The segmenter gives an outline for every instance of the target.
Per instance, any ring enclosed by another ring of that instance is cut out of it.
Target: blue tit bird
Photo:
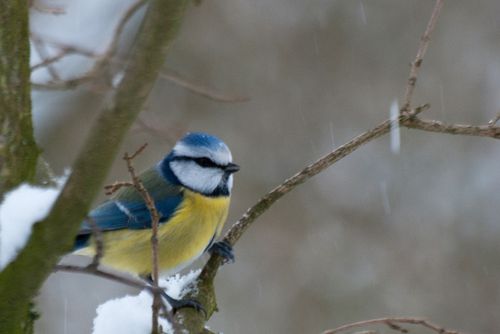
[[[177,142],[169,154],[154,166],[139,175],[140,180],[153,198],[160,217],[158,236],[159,270],[165,274],[173,274],[183,269],[207,251],[215,251],[229,259],[233,260],[232,250],[228,244],[214,241],[219,237],[228,214],[231,191],[233,184],[233,174],[239,170],[239,166],[233,163],[231,153],[227,145],[217,137],[203,133],[189,133]],[[89,217],[102,232],[102,239],[104,248],[101,263],[119,270],[146,277],[152,273],[151,248],[151,220],[150,213],[140,194],[132,187],[125,187],[116,192],[114,196],[91,211]],[[75,242],[76,254],[90,256],[95,255],[95,244],[92,240],[92,224],[88,221],[84,221]]]

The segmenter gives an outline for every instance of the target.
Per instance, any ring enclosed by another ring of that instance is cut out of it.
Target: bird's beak
[[[240,170],[240,166],[236,164],[232,163],[229,163],[224,169],[225,171],[231,174],[239,171]]]

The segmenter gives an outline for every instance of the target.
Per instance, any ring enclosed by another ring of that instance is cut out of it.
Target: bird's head
[[[201,193],[208,196],[229,196],[232,188],[233,180],[232,174],[239,170],[239,166],[233,163],[231,153],[227,145],[217,137],[208,134],[196,132],[198,133],[189,133],[177,142],[170,154],[159,164],[164,175],[172,181],[191,190]]]

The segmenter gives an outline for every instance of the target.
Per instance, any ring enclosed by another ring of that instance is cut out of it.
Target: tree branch
[[[234,96],[216,92],[206,87],[187,80],[177,73],[172,70],[161,72],[160,77],[172,82],[173,83],[188,90],[193,93],[214,101],[218,102],[229,103],[233,103],[244,102],[249,101],[249,98],[244,96]]]
[[[364,327],[372,325],[383,324],[388,326],[392,329],[403,333],[407,333],[409,331],[395,324],[406,324],[419,325],[431,330],[440,334],[459,334],[459,332],[452,330],[448,330],[443,327],[430,322],[425,319],[412,317],[387,317],[385,318],[381,318],[361,321],[344,325],[333,329],[326,330],[321,334],[337,334],[341,332],[355,328]]]
[[[416,118],[409,118],[411,119],[402,120],[400,125],[408,128],[417,129],[430,132],[444,133],[448,134],[473,136],[494,138],[495,139],[500,139],[500,127],[489,124],[478,126],[463,124],[448,124],[435,120],[427,120]]]
[[[442,8],[444,4],[444,0],[437,0],[426,28],[425,32],[421,38],[415,59],[411,64],[411,66],[404,97],[403,104],[401,111],[406,112],[410,111],[411,107],[411,102],[416,84],[417,79],[419,70],[421,66],[428,47],[431,35],[434,30]]]
[[[56,62],[67,56],[72,54],[76,54],[90,58],[94,58],[98,57],[98,55],[88,50],[72,46],[64,45],[65,46],[60,45],[60,51],[55,56],[49,57],[41,57],[42,61],[39,63],[31,66],[31,72],[33,72]],[[37,38],[41,41],[41,39],[37,36],[32,33],[32,39]]]
[[[42,13],[54,15],[60,15],[65,13],[65,12],[64,8],[60,7],[51,6],[47,6],[43,4],[40,4],[38,1],[34,0],[29,0],[28,2],[30,7]]]
[[[159,333],[159,325],[158,318],[161,305],[161,298],[158,289],[159,280],[158,257],[158,228],[160,217],[153,199],[136,174],[131,161],[144,150],[147,144],[145,144],[137,150],[134,154],[130,155],[126,152],[123,158],[126,162],[129,173],[131,176],[134,187],[142,197],[150,213],[151,217],[152,234],[151,237],[152,261],[152,284],[155,289],[153,294],[152,317],[152,333],[155,334]]]
[[[27,1],[5,0],[0,2],[0,127],[0,198],[7,191],[25,181],[29,182],[34,181],[37,159],[40,152],[34,140],[33,133],[30,92],[30,77],[29,60],[30,54],[28,16],[28,5]]]
[[[135,279],[131,277],[127,277],[109,272],[99,269],[91,265],[83,267],[72,265],[59,264],[54,266],[53,271],[60,271],[92,275],[110,280],[126,285],[136,288],[143,289],[147,289],[151,291],[152,287],[141,280]]]
[[[90,70],[78,77],[65,80],[55,80],[45,83],[32,83],[33,89],[48,90],[57,90],[72,89],[82,84],[87,83],[103,76],[106,72],[107,68],[113,59],[117,52],[120,38],[127,23],[139,9],[147,3],[147,0],[138,0],[129,7],[122,16],[115,29],[110,43],[107,49],[98,59]],[[96,57],[96,55],[90,52],[73,47],[53,42],[52,44],[57,44],[61,46],[62,51],[66,50],[65,54],[59,54],[52,58],[44,58],[41,63],[34,66],[34,69],[49,65],[60,59],[64,56],[70,53],[76,53],[88,56]],[[104,78],[104,81],[109,81],[109,78]]]

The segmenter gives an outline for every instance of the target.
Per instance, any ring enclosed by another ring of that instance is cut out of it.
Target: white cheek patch
[[[188,146],[181,142],[180,142],[175,145],[174,150],[178,156],[201,157],[207,157],[216,163],[220,165],[226,165],[232,161],[232,157],[231,153],[226,145],[220,142],[215,149],[209,149],[203,146]]]
[[[216,168],[203,168],[192,161],[172,161],[170,164],[171,169],[182,184],[196,191],[203,193],[212,193],[217,187],[221,181],[223,176],[223,171]]]

